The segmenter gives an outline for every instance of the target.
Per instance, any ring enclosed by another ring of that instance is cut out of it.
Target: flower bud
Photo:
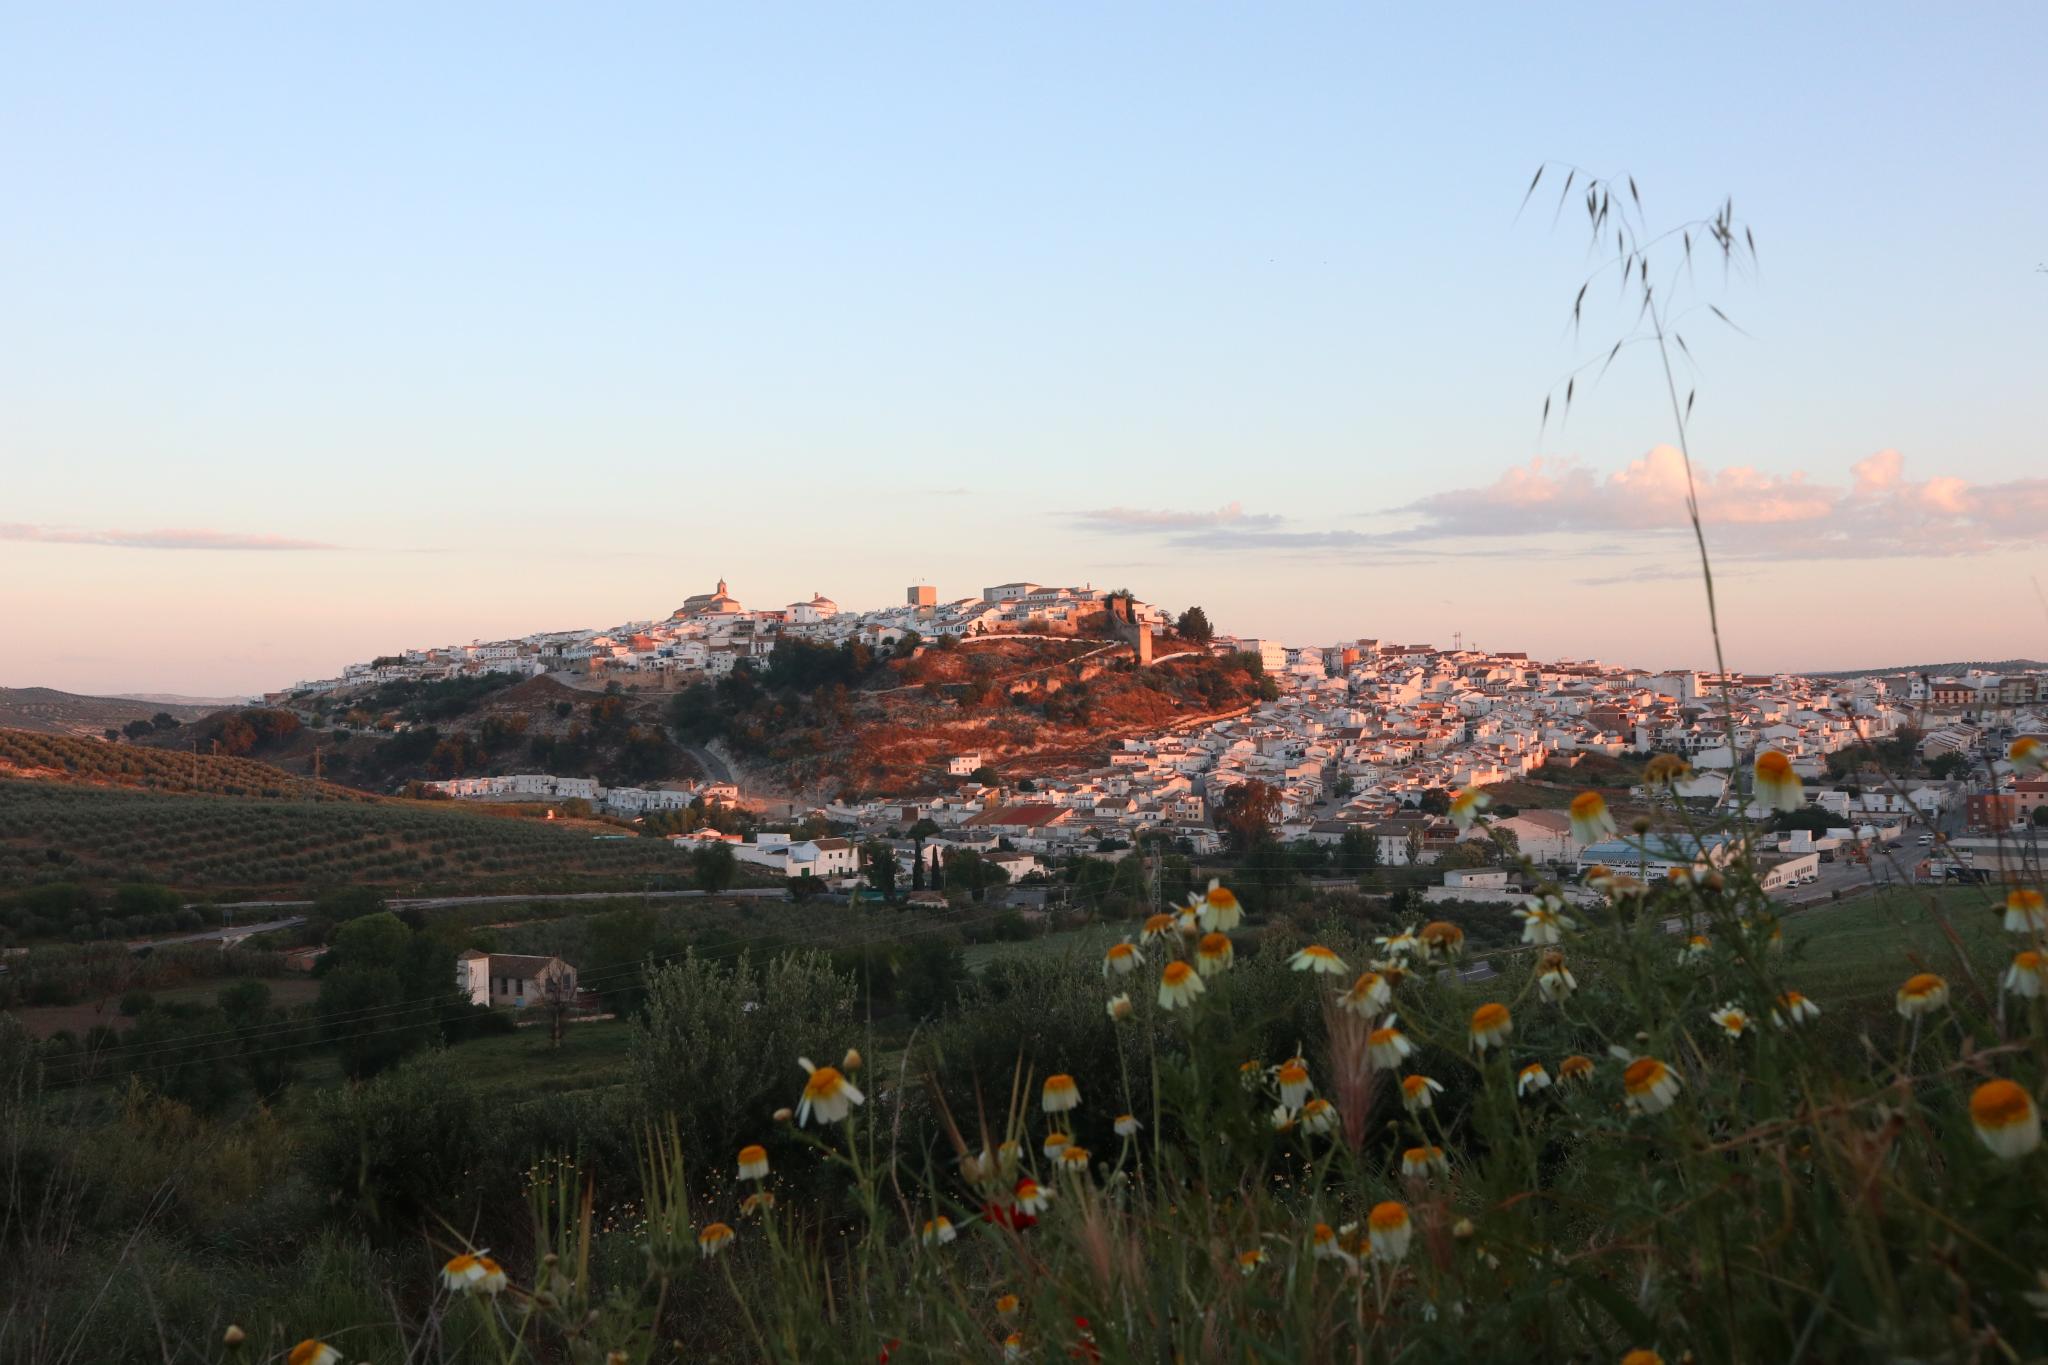
[[[863,1057],[857,1048],[849,1048],[844,1055],[840,1069],[844,1072],[851,1074],[859,1071],[863,1064]]]
[[[1458,1239],[1468,1239],[1475,1234],[1475,1226],[1469,1218],[1459,1218],[1453,1226],[1452,1235]]]
[[[774,1121],[780,1123],[788,1123],[794,1118],[793,1109],[786,1106],[777,1109],[772,1116]]]
[[[1650,820],[1645,816],[1637,816],[1631,823],[1631,828],[1633,832],[1640,836],[1648,834],[1652,827]]]
[[[226,1328],[222,1338],[223,1343],[229,1347],[238,1347],[247,1339],[244,1331],[239,1325],[230,1323]]]

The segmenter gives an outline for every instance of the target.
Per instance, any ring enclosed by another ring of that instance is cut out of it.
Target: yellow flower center
[[[1637,1059],[1629,1064],[1624,1073],[1624,1086],[1630,1093],[1638,1093],[1650,1088],[1663,1078],[1666,1070],[1665,1065],[1656,1059],[1646,1057]]]
[[[1489,1002],[1479,1007],[1473,1014],[1471,1023],[1473,1031],[1491,1031],[1499,1028],[1509,1021],[1510,1015],[1507,1007],[1496,1002]]]
[[[1991,1128],[2003,1128],[2023,1121],[2032,1110],[2032,1101],[2019,1085],[2007,1079],[1994,1079],[1979,1086],[1971,1096],[1970,1107],[1973,1120],[1980,1126]]]
[[[1368,1224],[1371,1229],[1384,1232],[1398,1230],[1408,1225],[1409,1217],[1405,1205],[1395,1201],[1385,1201],[1376,1205],[1369,1213]]]
[[[1163,980],[1167,985],[1176,986],[1183,984],[1192,974],[1192,969],[1187,963],[1180,961],[1168,963],[1163,972]]]
[[[1933,994],[1944,986],[1942,978],[1937,975],[1929,973],[1921,973],[1909,978],[1902,988],[1903,994],[1913,997],[1922,997]]]

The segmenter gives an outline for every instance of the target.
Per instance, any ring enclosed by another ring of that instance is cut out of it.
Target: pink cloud
[[[302,551],[338,549],[334,545],[267,534],[242,533],[207,529],[95,530],[23,524],[0,524],[0,540],[162,550]]]
[[[1715,471],[1695,466],[1694,486],[1711,545],[1738,557],[1784,559],[1964,555],[2048,540],[2048,479],[1979,486],[1953,476],[1908,480],[1901,453],[1886,449],[1854,464],[1849,488],[1809,482],[1803,472],[1777,476],[1743,465]],[[1392,536],[1409,542],[1464,537],[1638,533],[1683,530],[1687,524],[1685,464],[1678,450],[1663,445],[1605,477],[1572,462],[1538,458],[1507,471],[1490,485],[1432,495],[1404,509],[1420,518],[1418,526]]]

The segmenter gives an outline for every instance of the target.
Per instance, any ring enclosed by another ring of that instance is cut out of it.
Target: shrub
[[[834,971],[821,953],[786,954],[758,966],[749,952],[727,962],[702,957],[692,948],[679,961],[655,970],[648,979],[646,1004],[637,1021],[630,1054],[637,1095],[652,1114],[672,1116],[688,1151],[721,1155],[761,1128],[768,1113],[787,1099],[798,1056],[809,1055],[821,1063],[836,1061],[849,1036],[855,992],[854,977]]]

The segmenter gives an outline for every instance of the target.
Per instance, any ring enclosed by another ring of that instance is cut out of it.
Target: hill
[[[191,891],[267,892],[336,884],[516,890],[644,887],[650,877],[687,874],[685,858],[664,841],[639,838],[610,823],[536,820],[517,807],[474,808],[389,798],[297,775],[249,758],[172,752],[144,745],[0,730],[0,888],[50,880],[162,882]]]
[[[718,739],[747,764],[764,767],[785,787],[818,796],[933,793],[959,784],[945,769],[948,758],[972,753],[1003,778],[1016,780],[1107,761],[1108,751],[1123,737],[1155,733],[1243,710],[1273,691],[1254,656],[1221,656],[1185,649],[1140,669],[1123,646],[1094,639],[1052,640],[995,637],[931,645],[906,656],[865,656],[857,649],[781,645],[764,669],[685,688],[671,706],[671,726],[694,743]]]
[[[687,780],[703,774],[695,756],[673,742],[664,724],[670,693],[576,687],[551,677],[521,679],[499,674],[439,682],[393,682],[338,695],[295,697],[287,705],[243,708],[212,713],[178,731],[141,736],[138,744],[159,748],[189,748],[255,757],[288,773],[345,783],[363,790],[395,794],[413,782],[463,776],[538,771],[596,779],[608,786]]]
[[[134,697],[103,697],[74,694],[48,688],[0,688],[0,727],[52,734],[101,737],[108,728],[117,730],[136,722],[148,723],[163,715],[179,723],[197,719],[214,710],[214,706]]]
[[[1846,679],[1925,673],[1933,675],[1954,675],[1977,669],[1993,672],[2022,672],[2048,669],[2048,663],[2033,659],[2018,658],[2002,660],[1953,661],[1850,670],[1827,670],[1814,672],[1811,676]]]
[[[262,762],[204,752],[183,753],[160,747],[9,729],[0,731],[0,778],[55,780],[79,785],[128,787],[170,793],[329,801],[360,801],[369,799],[364,793],[334,784],[308,780]]]
[[[662,876],[688,877],[688,858],[664,841],[551,823],[436,803],[367,798],[324,799],[317,793],[283,796],[197,794],[123,786],[0,779],[0,887],[21,887],[41,881],[152,882],[215,895],[268,894],[348,884],[431,892],[457,888],[467,892],[643,888]]]
[[[715,682],[700,679],[681,686],[500,675],[435,682],[392,682],[340,695],[298,695],[283,705],[216,712],[175,731],[142,735],[140,747],[256,758],[289,774],[385,793],[401,792],[412,781],[539,770],[619,786],[701,778],[703,746],[716,741],[745,766],[748,788],[818,798],[866,792],[914,795],[958,784],[946,774],[946,759],[974,752],[1001,775],[1017,780],[1102,761],[1116,741],[1243,710],[1271,687],[1248,656],[1219,657],[1169,638],[1151,667],[1137,668],[1125,645],[1085,634],[1072,638],[992,637],[914,645],[903,651],[791,641]]]

